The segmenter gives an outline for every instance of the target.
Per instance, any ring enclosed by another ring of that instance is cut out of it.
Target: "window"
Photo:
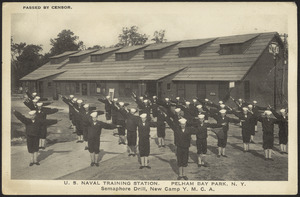
[[[242,54],[243,52],[243,45],[242,43],[239,43],[235,44],[226,44],[219,46],[221,47],[220,52],[220,54],[225,55],[238,54]]]
[[[180,48],[179,51],[179,57],[194,57],[198,55],[198,48],[196,47],[191,47],[187,48]]]
[[[79,82],[76,82],[75,85],[75,93],[80,93],[80,86]]]
[[[116,61],[124,61],[129,59],[129,57],[128,53],[117,53],[116,56]]]
[[[48,87],[51,87],[52,85],[52,83],[50,82],[48,82]]]
[[[244,81],[244,93],[245,99],[250,99],[250,82],[248,81]]]
[[[145,51],[144,54],[145,59],[156,59],[160,58],[160,54],[161,55],[159,50],[155,50],[153,51]]]
[[[169,83],[167,83],[167,90],[170,91],[171,89],[171,84]]]

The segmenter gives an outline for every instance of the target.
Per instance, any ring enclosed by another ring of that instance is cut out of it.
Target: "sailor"
[[[151,169],[151,167],[147,164],[149,164],[148,159],[150,152],[150,127],[153,126],[150,121],[151,118],[146,115],[148,114],[144,113],[140,115],[140,119],[138,123],[138,128],[139,140],[138,144],[140,157],[141,159],[141,164],[140,169],[146,168]]]
[[[74,113],[76,114],[75,117],[76,123],[75,121],[76,127],[76,131],[78,138],[77,143],[83,143],[83,136],[82,119],[82,114],[86,113],[85,112],[84,108],[83,107],[83,101],[80,99],[78,99],[77,101],[78,107],[74,110],[78,113]]]
[[[280,114],[275,111],[275,109],[271,108],[271,111],[275,117],[279,120],[281,121],[279,123],[278,121],[279,133],[279,139],[280,149],[282,154],[287,154],[287,148],[286,148],[288,141],[288,115],[286,109],[280,109]]]
[[[252,118],[251,119],[251,124],[248,126],[252,126],[248,129],[250,129],[250,134],[251,134],[250,138],[250,142],[252,143],[256,143],[254,142],[255,130],[257,126],[257,118],[258,114],[256,114],[253,110],[253,106],[254,105],[250,104],[248,106],[248,111],[250,114]]]
[[[150,116],[151,108],[149,104],[149,100],[147,99],[146,98],[143,102],[143,104],[140,112],[142,113],[146,113],[149,118]]]
[[[227,135],[229,128],[229,122],[233,122],[238,123],[239,121],[238,119],[230,118],[227,115],[226,117],[227,110],[223,109],[221,109],[218,114],[212,113],[210,113],[212,118],[213,117],[216,120],[218,125],[221,126],[222,126],[222,130],[219,130],[219,134],[217,134],[218,140],[218,153],[217,157],[220,158],[221,156],[226,157],[228,156],[225,154],[225,150],[227,143]]]
[[[207,167],[210,165],[205,161],[205,157],[207,152],[207,136],[208,138],[207,132],[209,128],[215,128],[220,127],[219,125],[210,123],[206,120],[206,115],[204,114],[199,114],[197,118],[199,119],[196,121],[196,125],[195,125],[197,129],[196,138],[197,151],[198,159],[198,167],[204,166],[202,167]]]
[[[84,150],[88,150],[88,130],[90,115],[92,112],[92,110],[90,110],[90,105],[88,104],[84,104],[83,107],[85,111],[81,114],[82,122],[81,120],[82,125],[83,135],[83,139],[85,143],[85,147]]]
[[[204,115],[206,122],[208,119],[208,113],[205,111],[204,110],[202,105],[200,104],[195,107],[197,107],[197,111],[196,115],[199,116],[200,115]]]
[[[177,164],[179,168],[179,171],[178,180],[185,179],[183,180],[188,180],[188,178],[185,174],[185,170],[184,169],[188,166],[189,150],[191,140],[191,136],[192,134],[196,134],[197,130],[196,129],[192,127],[188,127],[186,124],[187,120],[183,118],[181,119],[177,122],[172,121],[169,116],[165,114],[167,122],[175,134],[176,132],[178,137],[177,140],[177,155],[176,153],[177,160]]]
[[[158,145],[159,149],[161,147],[165,147],[165,134],[166,136],[165,129],[165,116],[163,112],[159,109],[158,108],[157,117],[157,133],[158,141]]]
[[[129,110],[128,111],[125,107],[125,110],[121,110],[122,115],[126,118],[126,122],[127,136],[128,156],[135,156],[136,154],[137,135],[137,128],[139,120],[139,116],[137,116],[135,115],[137,110],[133,108],[132,108]]]
[[[106,120],[111,120],[111,104],[110,97],[109,95],[104,98],[106,99],[99,98],[98,100],[103,103],[105,104],[105,112]]]
[[[43,103],[39,102],[37,104],[36,115],[36,119],[41,119],[42,121],[46,120],[47,116],[48,115],[53,114],[59,111],[55,108],[52,109],[52,108],[43,107]],[[39,143],[39,148],[41,149],[45,149],[45,144],[47,133],[47,127],[46,125],[42,125],[40,130]]]
[[[272,156],[272,151],[274,143],[274,124],[277,124],[281,122],[281,120],[276,120],[278,119],[271,118],[272,112],[273,111],[267,110],[263,113],[263,116],[260,116],[258,117],[258,121],[260,121],[262,125],[263,137],[263,147],[265,155],[265,160],[269,160],[273,161]]]
[[[116,127],[116,125],[110,124],[105,123],[101,121],[98,121],[98,113],[96,112],[94,112],[90,114],[91,118],[89,119],[88,128],[88,149],[90,153],[91,161],[91,166],[99,166],[99,162],[100,142],[100,137],[102,129],[115,129]]]
[[[126,123],[125,125],[126,116],[125,116],[120,112],[125,110],[124,106],[124,102],[120,102],[118,103],[114,103],[114,105],[112,107],[113,110],[116,110],[117,118],[116,116],[117,120],[116,123],[122,127],[118,127],[119,143],[119,145],[123,144],[126,145],[125,141],[126,141],[125,135],[125,131]]]
[[[242,135],[244,152],[248,152],[249,151],[249,147],[250,139],[252,132],[254,132],[254,120],[253,122],[254,116],[248,111],[250,110],[246,107],[243,107],[242,110],[242,112],[233,111],[234,114],[240,119],[242,131]]]
[[[26,129],[25,129],[27,140],[27,147],[28,151],[30,154],[30,162],[29,166],[33,166],[34,164],[39,165],[41,165],[40,164],[37,159],[39,148],[39,139],[41,128],[43,125],[47,126],[58,123],[57,122],[57,120],[50,120],[44,119],[46,120],[37,119],[36,116],[36,110],[33,110],[29,112],[29,119],[24,116],[19,112],[15,110],[13,110],[13,112],[17,118],[18,119],[24,124],[25,124]]]
[[[150,106],[151,106],[152,115],[154,118],[157,117],[157,112],[158,114],[157,110],[158,112],[157,96],[153,96],[153,98]]]

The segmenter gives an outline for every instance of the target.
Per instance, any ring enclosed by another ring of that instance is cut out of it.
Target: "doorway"
[[[87,95],[87,83],[82,83],[82,95]]]
[[[156,86],[156,82],[147,82],[146,85],[146,92],[149,94],[147,95],[151,97],[157,94]]]
[[[43,97],[44,96],[43,87],[43,83],[44,82],[40,81],[38,83],[38,92],[40,95],[40,97]]]

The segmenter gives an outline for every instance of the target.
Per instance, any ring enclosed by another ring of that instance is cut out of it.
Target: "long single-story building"
[[[249,101],[254,99],[263,104],[274,105],[274,80],[275,62],[273,56],[269,51],[269,44],[276,41],[279,45],[279,53],[276,59],[277,78],[276,82],[278,103],[283,89],[287,92],[287,69],[284,65],[283,50],[283,44],[277,32],[272,32],[201,39],[188,40],[115,48],[107,48],[99,50],[67,51],[62,54],[51,57],[49,62],[22,78],[23,85],[31,91],[36,91],[43,97],[50,97],[57,98],[57,94],[84,96],[114,94],[114,97],[130,97],[130,93],[134,92],[138,95],[142,95],[146,92],[150,95],[157,95],[161,97],[174,97],[178,96],[190,99],[196,96],[200,98],[207,98],[215,102],[219,100],[228,100],[229,96],[236,98],[243,98]]]

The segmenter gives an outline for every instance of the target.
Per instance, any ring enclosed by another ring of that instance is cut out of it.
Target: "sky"
[[[42,45],[43,53],[49,52],[51,46],[49,40],[57,37],[58,33],[65,29],[69,29],[75,33],[87,48],[95,45],[99,45],[108,47],[118,43],[118,36],[122,31],[122,27],[129,27],[134,25],[139,27],[139,32],[149,35],[149,41],[152,37],[155,30],[166,30],[165,38],[170,41],[216,37],[240,34],[269,32],[288,33],[288,28],[287,15],[281,5],[277,5],[273,2],[273,7],[266,3],[259,4],[239,3],[241,4],[223,3],[117,3],[66,3],[62,4],[58,3],[53,4],[49,3],[33,4],[42,6],[47,5],[64,5],[71,6],[72,9],[50,9],[46,10],[42,9],[26,9],[22,8],[23,4],[16,8],[16,12],[11,14],[11,34],[15,43],[24,42],[28,44],[33,44]]]

